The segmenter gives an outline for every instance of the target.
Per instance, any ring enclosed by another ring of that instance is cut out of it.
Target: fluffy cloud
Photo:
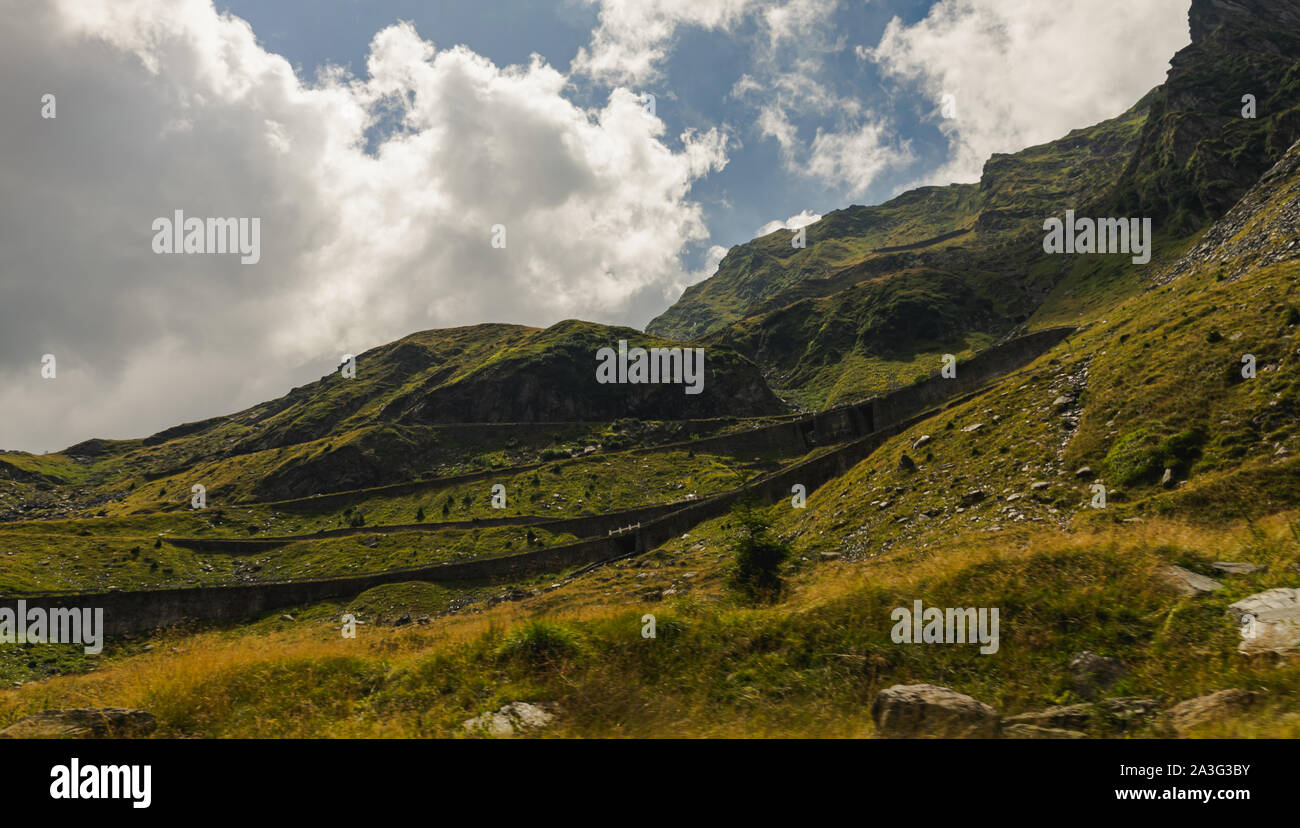
[[[658,78],[660,64],[666,57],[679,27],[728,30],[759,4],[754,0],[587,0],[600,5],[599,21],[590,45],[581,49],[572,64],[572,71],[612,84],[642,84]]]
[[[868,122],[853,130],[842,132],[824,132],[819,130],[813,141],[807,165],[808,172],[830,187],[839,187],[851,197],[864,193],[880,174],[891,168],[902,166],[913,160],[913,155],[906,140],[896,145],[888,141],[885,128],[881,124]]]
[[[541,61],[501,68],[465,48],[438,49],[404,24],[375,35],[364,81],[333,72],[305,86],[284,59],[263,50],[244,21],[216,14],[209,0],[64,0],[38,7],[0,0],[6,19],[25,21],[0,30],[0,108],[0,248],[5,251],[0,301],[0,448],[54,449],[93,436],[124,437],[249,405],[334,368],[339,358],[417,330],[487,321],[545,324],[573,316],[639,325],[662,308],[662,295],[684,280],[679,255],[708,237],[699,206],[686,198],[693,180],[726,164],[724,141],[716,132],[684,135],[678,152],[666,147],[663,125],[622,89],[595,110],[580,109],[562,95],[568,79]],[[261,217],[261,262],[244,267],[235,256],[154,255],[151,222],[177,209],[191,216]],[[40,118],[40,98],[46,91],[57,95],[57,119]],[[40,358],[47,352],[58,358],[58,378],[40,379]],[[505,226],[506,249],[492,248],[492,227]],[[373,132],[380,119],[396,120],[391,135]]]
[[[994,152],[1010,152],[1060,137],[1071,129],[1116,116],[1163,80],[1170,56],[1189,41],[1186,14],[1190,0],[1080,0],[1046,3],[1036,0],[939,0],[925,18],[910,26],[895,17],[874,49],[857,48],[858,57],[875,61],[886,75],[914,83],[937,109],[945,94],[951,95],[956,115],[939,123],[951,143],[950,163],[932,172],[925,182],[976,181],[986,159]]]
[[[756,238],[761,237],[780,229],[786,229],[795,230],[819,221],[823,215],[813,213],[809,210],[805,210],[783,221],[777,220],[770,221],[756,230],[754,234]]]

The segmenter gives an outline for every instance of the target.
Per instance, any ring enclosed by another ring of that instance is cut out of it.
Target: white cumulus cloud
[[[39,6],[0,0],[6,23],[0,33],[0,218],[0,448],[55,449],[92,436],[126,437],[251,405],[332,369],[340,358],[418,330],[496,320],[545,325],[570,316],[639,325],[662,309],[662,296],[684,280],[680,255],[708,238],[700,207],[687,198],[693,181],[726,164],[725,139],[715,131],[686,134],[669,150],[662,122],[646,112],[633,94],[618,88],[596,109],[579,108],[564,96],[568,78],[536,57],[529,65],[501,67],[463,47],[440,49],[405,24],[385,28],[372,40],[365,79],[332,70],[310,85],[299,80],[286,60],[262,48],[245,21],[216,12],[210,0],[62,0]],[[261,261],[244,267],[236,256],[153,254],[151,222],[178,209],[193,217],[261,217]],[[57,379],[40,378],[40,358],[47,352],[58,357]],[[57,95],[57,119],[40,118],[40,98],[46,92]],[[396,116],[398,127],[374,143],[376,122]],[[506,248],[491,247],[493,225],[505,226]]]

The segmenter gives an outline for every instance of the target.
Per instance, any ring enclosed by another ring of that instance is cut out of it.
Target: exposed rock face
[[[1232,281],[1253,270],[1282,261],[1293,261],[1300,258],[1300,142],[1297,142],[1224,217],[1215,223],[1192,249],[1161,276],[1159,282],[1163,284],[1203,266],[1219,269],[1225,281]]]
[[[1168,710],[1168,724],[1177,735],[1184,736],[1195,730],[1241,713],[1253,706],[1258,701],[1258,694],[1240,689],[1228,689],[1182,702]]]
[[[514,702],[503,706],[496,712],[483,714],[463,722],[464,729],[471,734],[503,737],[542,729],[550,725],[555,719],[554,706],[549,704],[535,704],[524,702]]]
[[[1190,33],[1193,42],[1205,40],[1222,27],[1231,27],[1239,37],[1250,37],[1252,28],[1256,31],[1269,27],[1273,27],[1295,31],[1300,30],[1300,7],[1289,0],[1193,0],[1189,16]],[[1250,40],[1251,47],[1258,50],[1277,52],[1278,45],[1267,37],[1257,36]]]
[[[929,737],[952,738],[993,738],[998,732],[998,715],[991,707],[973,698],[950,689],[927,684],[912,685],[895,685],[878,693],[872,705],[872,714],[878,736],[884,738],[908,738]]]
[[[1274,588],[1248,597],[1229,606],[1229,612],[1241,627],[1243,639],[1239,647],[1242,653],[1251,653],[1271,651],[1283,653],[1300,651],[1300,588]]]
[[[1158,227],[1170,225],[1177,231],[1189,231],[1225,214],[1300,136],[1300,111],[1293,105],[1298,88],[1295,67],[1300,63],[1300,11],[1292,0],[1193,0],[1188,14],[1192,43],[1173,57],[1166,82],[1152,96],[1150,113],[1137,149],[1123,175],[1116,205],[1121,214],[1153,216]],[[1240,101],[1246,93],[1256,94],[1258,111],[1255,119],[1242,118]]]
[[[54,739],[59,738],[130,738],[147,736],[156,729],[156,720],[153,715],[144,711],[120,708],[84,709],[63,709],[49,710],[24,718],[0,731],[0,738]]]

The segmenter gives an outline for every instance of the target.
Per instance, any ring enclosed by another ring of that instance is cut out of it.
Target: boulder
[[[145,711],[121,708],[83,708],[79,709],[59,709],[47,710],[20,720],[0,731],[0,738],[46,739],[65,738],[131,738],[148,736],[156,729],[157,723],[153,715]]]
[[[1275,588],[1249,596],[1229,606],[1229,612],[1241,627],[1242,641],[1238,649],[1245,654],[1266,652],[1287,653],[1300,651],[1300,588]]]
[[[993,738],[997,733],[999,717],[993,708],[969,696],[947,688],[926,684],[896,685],[879,692],[873,702],[871,711],[878,736],[882,738],[908,738],[929,737],[952,738]]]
[[[1117,659],[1098,655],[1087,650],[1074,655],[1067,665],[1074,691],[1087,698],[1093,698],[1098,691],[1106,689],[1115,683],[1125,672],[1124,667]]]
[[[1172,565],[1163,568],[1160,572],[1160,577],[1185,596],[1193,597],[1222,589],[1224,585],[1213,579],[1199,574],[1180,566]]]
[[[1240,689],[1228,689],[1180,702],[1168,711],[1167,720],[1170,727],[1178,736],[1186,736],[1191,731],[1239,714],[1253,706],[1258,700],[1258,694]]]
[[[501,707],[498,711],[483,714],[465,721],[462,725],[466,731],[474,735],[507,736],[543,729],[552,723],[558,710],[554,705],[543,703],[512,702]]]

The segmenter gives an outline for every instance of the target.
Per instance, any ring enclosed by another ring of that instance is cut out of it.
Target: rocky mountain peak
[[[1256,32],[1283,29],[1293,31],[1300,29],[1300,4],[1291,0],[1193,0],[1189,12],[1190,35],[1193,43],[1198,43],[1210,37],[1215,31],[1224,26],[1243,32]]]

